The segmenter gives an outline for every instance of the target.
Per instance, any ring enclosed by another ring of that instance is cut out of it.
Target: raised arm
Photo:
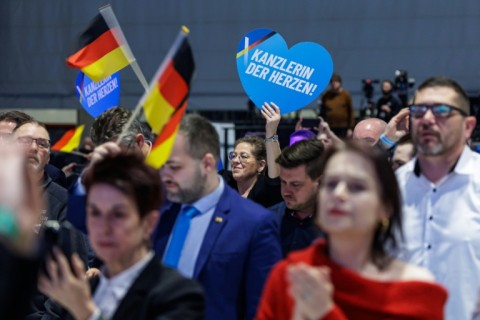
[[[266,121],[265,129],[266,133],[266,137],[265,141],[266,147],[266,152],[268,173],[268,177],[273,179],[279,177],[280,171],[278,164],[275,161],[281,152],[280,145],[278,140],[277,129],[281,118],[280,111],[279,107],[274,103],[269,104],[265,102],[262,108],[261,112]]]
[[[384,132],[380,137],[378,144],[381,148],[385,150],[389,150],[393,148],[398,140],[409,132],[409,108],[402,108],[400,112],[393,117],[388,123]]]

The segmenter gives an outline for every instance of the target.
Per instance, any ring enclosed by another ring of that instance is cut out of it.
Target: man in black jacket
[[[323,144],[317,140],[302,140],[284,149],[276,161],[280,166],[281,193],[284,201],[270,208],[276,214],[280,228],[280,235],[283,255],[286,256],[289,252],[307,247],[317,238],[323,234],[315,223],[316,203],[317,189],[320,178],[320,167],[321,159],[324,149]]]

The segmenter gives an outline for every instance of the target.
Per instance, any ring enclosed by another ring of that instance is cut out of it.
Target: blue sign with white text
[[[311,42],[302,42],[297,44],[289,49],[283,37],[275,31],[268,29],[255,29],[244,36],[238,45],[236,58],[237,62],[237,70],[244,90],[257,107],[261,108],[264,102],[274,102],[279,106],[282,114],[298,110],[308,105],[317,98],[329,83],[333,70],[333,61],[327,50],[321,45]]]
[[[84,73],[80,72],[77,77],[76,82],[76,94],[83,107],[91,116],[95,118],[108,109],[112,107],[118,106],[120,95],[120,76],[119,72],[113,74],[97,83],[93,81],[87,76]]]

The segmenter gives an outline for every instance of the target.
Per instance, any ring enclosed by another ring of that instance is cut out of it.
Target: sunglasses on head
[[[442,103],[437,103],[433,104],[414,104],[409,106],[410,113],[413,118],[422,118],[425,114],[430,109],[434,116],[438,118],[447,118],[451,116],[453,110],[457,111],[463,116],[468,116],[465,111],[457,107]]]

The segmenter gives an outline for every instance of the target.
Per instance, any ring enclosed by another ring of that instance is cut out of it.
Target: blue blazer
[[[282,256],[279,237],[279,230],[275,215],[261,206],[249,200],[243,198],[233,189],[225,185],[225,189],[217,205],[204,239],[196,263],[193,278],[200,282],[204,289],[206,301],[206,319],[216,320],[221,319],[253,319],[260,299],[265,281],[272,267]],[[177,204],[168,204],[162,212],[160,220],[153,238],[154,248],[157,254],[162,258],[181,205]]]

